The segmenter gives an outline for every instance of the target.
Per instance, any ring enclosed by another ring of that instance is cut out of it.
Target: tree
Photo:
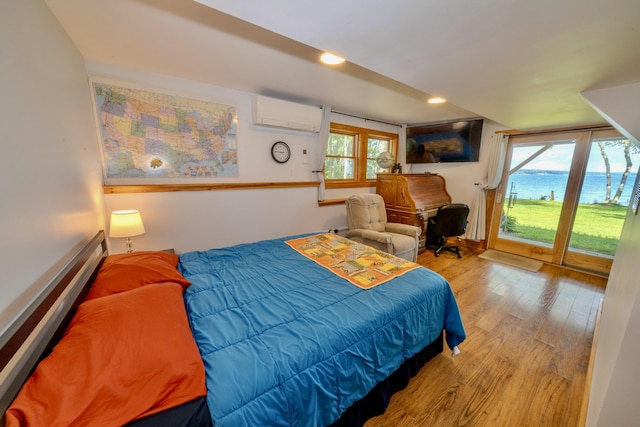
[[[625,187],[627,178],[633,165],[631,158],[631,152],[635,154],[640,152],[639,148],[633,144],[632,144],[630,140],[625,138],[626,139],[600,140],[597,141],[601,155],[605,164],[606,180],[606,187],[605,204],[617,204]],[[617,189],[615,195],[611,199],[611,174],[609,158],[606,152],[606,147],[617,149],[622,148],[623,150],[626,164],[625,169],[622,175]]]
[[[604,142],[598,139],[597,143],[600,149],[600,153],[602,157],[605,164],[606,180],[606,190],[605,199],[604,203],[610,203],[611,187],[611,179],[610,164],[608,156],[606,153]]]

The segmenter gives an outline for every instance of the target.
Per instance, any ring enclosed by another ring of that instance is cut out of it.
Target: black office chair
[[[426,247],[430,247],[435,249],[435,256],[438,257],[441,251],[445,250],[457,254],[459,259],[461,256],[458,245],[447,245],[447,237],[456,237],[459,241],[459,237],[465,233],[467,224],[467,219],[469,212],[469,208],[466,204],[458,203],[441,206],[434,217],[428,220],[426,235]]]

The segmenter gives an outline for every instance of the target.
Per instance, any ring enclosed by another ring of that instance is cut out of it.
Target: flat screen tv
[[[483,125],[483,119],[469,119],[452,122],[412,126],[407,126],[406,143],[406,162],[410,164],[423,163],[468,162],[477,162],[479,158]]]

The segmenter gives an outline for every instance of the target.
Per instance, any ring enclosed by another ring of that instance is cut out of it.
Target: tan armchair
[[[388,223],[384,201],[381,195],[366,193],[352,196],[346,199],[347,221],[349,229],[345,236],[350,239],[376,248],[388,253],[413,262],[417,262],[419,235],[421,231],[419,227],[398,223]]]

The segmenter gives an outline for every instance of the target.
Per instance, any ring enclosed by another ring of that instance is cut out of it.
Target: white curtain
[[[323,201],[325,197],[324,165],[328,144],[330,129],[331,107],[327,105],[323,105],[322,110],[323,112],[320,130],[318,134],[317,157],[314,170],[318,177],[320,183],[318,189],[318,201]]]
[[[469,240],[480,241],[485,240],[486,228],[486,191],[478,184],[476,184],[474,199],[472,204],[470,210],[465,238]]]
[[[494,189],[499,185],[502,177],[507,149],[508,139],[508,135],[500,133],[495,133],[492,138],[488,154],[489,158],[488,162],[487,173],[481,183],[476,183],[476,188],[473,202],[470,210],[468,227],[465,236],[466,239],[480,241],[486,239],[486,196],[487,190]]]
[[[493,137],[489,155],[489,160],[486,181],[483,182],[483,188],[488,189],[495,189],[501,181],[508,144],[508,135],[500,133],[496,133]]]

